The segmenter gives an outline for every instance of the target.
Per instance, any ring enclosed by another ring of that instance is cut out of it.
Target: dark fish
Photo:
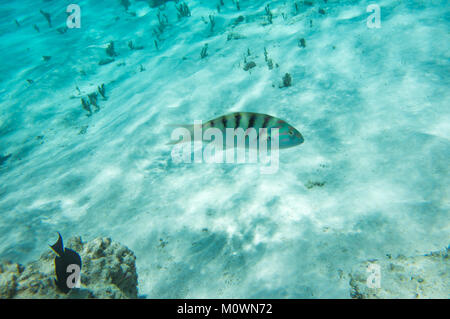
[[[71,265],[77,265],[81,272],[82,263],[81,258],[78,253],[73,250],[68,248],[64,248],[62,238],[59,232],[58,233],[59,238],[56,243],[50,247],[57,255],[54,261],[56,278],[55,283],[58,288],[64,293],[68,293],[71,289],[67,283],[69,276],[73,275],[73,272],[67,269]]]

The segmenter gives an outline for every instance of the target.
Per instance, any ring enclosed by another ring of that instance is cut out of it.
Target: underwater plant
[[[191,12],[188,6],[185,2],[182,2],[178,7],[175,3],[175,8],[177,9],[178,13],[178,19],[180,19],[184,17],[189,17],[191,16]]]
[[[280,88],[284,87],[288,87],[292,85],[292,78],[290,74],[288,73],[286,73],[283,78],[283,86],[280,86]]]
[[[208,44],[206,43],[202,49],[201,53],[201,57],[202,59],[206,57],[208,54],[207,52],[208,48]]]
[[[272,22],[273,16],[269,6],[269,4],[267,4],[265,8],[266,13],[269,23],[272,24]]]
[[[88,127],[88,125],[83,125],[85,126],[82,126],[78,134],[78,135],[82,135],[86,134]]]
[[[326,183],[327,182],[317,181],[313,181],[309,180],[305,185],[305,186],[307,189],[311,189],[315,187],[323,187]]]
[[[306,46],[306,42],[304,38],[300,38],[302,39],[299,39],[298,44],[299,47],[305,48]]]
[[[273,63],[272,58],[271,60],[268,56],[268,53],[266,47],[264,47],[264,52],[265,60],[268,66],[269,70],[272,70],[273,68]]]
[[[299,6],[297,2],[294,2],[295,14],[296,16],[299,12]]]
[[[246,71],[247,71],[255,67],[256,67],[256,63],[252,61],[249,62],[245,64],[243,69]]]
[[[167,2],[172,0],[147,0],[148,5],[153,8],[156,7],[163,5],[165,5],[166,1]],[[178,2],[178,0],[175,1]]]
[[[96,92],[92,92],[94,93],[88,94],[89,101],[91,105],[95,106],[95,108],[94,112],[98,112],[100,110],[100,106],[99,108],[97,101],[97,96],[98,96]]]
[[[132,50],[141,50],[145,48],[142,46],[134,46],[133,42],[131,39],[128,43],[128,45],[131,51]]]
[[[50,14],[46,12],[45,12],[42,10],[40,10],[40,13],[44,16],[48,23],[50,28],[52,28],[51,19]]]
[[[98,91],[103,98],[106,99],[106,94],[105,96],[106,89],[105,91],[105,86],[106,85],[102,84],[101,85],[97,87]]]
[[[101,65],[105,65],[111,63],[115,61],[113,58],[107,58],[100,60],[98,64]]]
[[[237,40],[245,38],[245,37],[237,33],[232,32],[227,35],[227,41],[233,40]]]
[[[56,29],[60,34],[63,34],[67,32],[68,28],[67,26],[63,26],[65,27],[60,27]]]
[[[215,25],[215,19],[213,15],[209,15],[210,25],[210,29],[212,33]]]
[[[245,20],[244,16],[241,15],[233,21],[233,25],[235,26],[241,23]]]
[[[163,32],[165,28],[168,24],[168,19],[167,15],[163,14],[161,17],[161,10],[158,10],[157,16],[158,20],[159,23],[158,28],[161,34]]]
[[[81,100],[82,108],[88,112],[89,113],[88,116],[92,115],[92,112],[89,101],[88,102],[85,98],[81,98]]]
[[[161,39],[160,40],[161,31],[160,33],[159,28],[153,28],[152,32],[153,34],[156,38],[156,39],[160,41]]]
[[[111,40],[106,49],[107,56],[108,55],[112,57],[117,56],[117,52],[116,54],[114,47],[114,42],[112,41]]]
[[[127,11],[131,3],[130,4],[129,0],[121,0],[120,3],[125,9]]]

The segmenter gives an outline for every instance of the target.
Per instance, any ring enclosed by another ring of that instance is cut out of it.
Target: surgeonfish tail
[[[192,124],[170,124],[166,126],[173,129],[172,130],[176,129],[177,128],[184,128],[188,130],[190,134],[191,138],[191,140],[193,140],[194,134],[194,125]],[[165,144],[168,145],[173,145],[184,142],[186,141],[182,138],[178,139],[180,140],[173,140]]]
[[[59,232],[58,233],[58,237],[59,235],[57,242],[53,245],[49,245],[52,250],[60,257],[64,255],[64,250],[63,241],[61,236]]]

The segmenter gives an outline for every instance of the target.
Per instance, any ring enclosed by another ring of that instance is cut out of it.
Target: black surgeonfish
[[[81,258],[78,253],[73,250],[69,248],[64,248],[62,238],[59,232],[58,233],[59,238],[56,243],[50,247],[57,255],[54,260],[56,277],[55,284],[63,293],[68,293],[72,289],[68,286],[67,281],[69,276],[73,275],[73,270],[68,270],[69,265],[77,265],[81,272],[82,263]]]

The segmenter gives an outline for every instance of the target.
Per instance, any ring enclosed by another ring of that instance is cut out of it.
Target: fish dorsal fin
[[[58,233],[58,237],[59,235],[57,242],[53,245],[49,245],[52,250],[60,257],[62,257],[64,254],[64,250],[63,241],[61,236],[59,232]]]

